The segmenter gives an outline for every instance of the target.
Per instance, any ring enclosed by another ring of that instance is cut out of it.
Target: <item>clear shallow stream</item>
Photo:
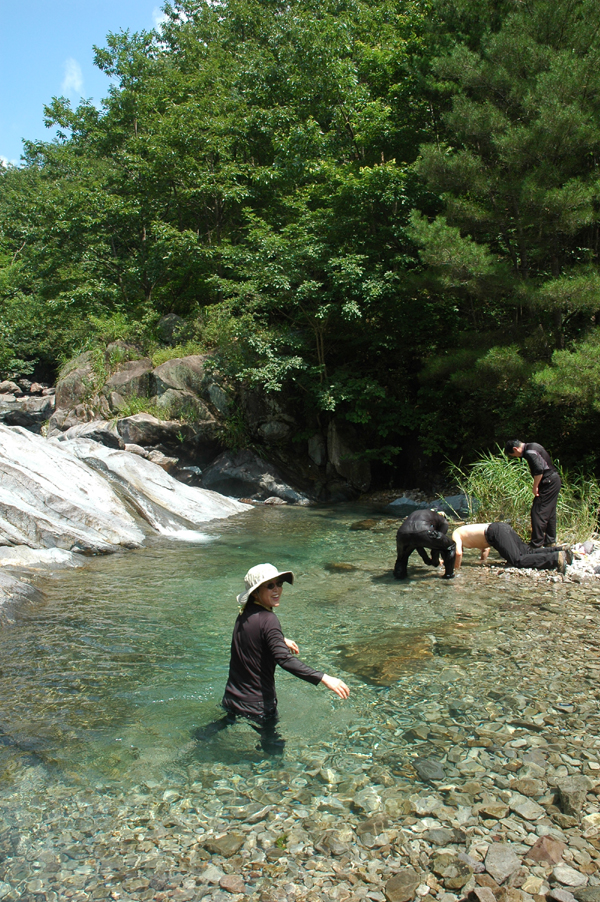
[[[312,666],[343,677],[351,684],[352,698],[344,704],[332,694],[278,671],[277,679],[282,728],[290,749],[296,742],[332,741],[372,704],[402,670],[396,646],[403,639],[400,655],[409,668],[430,655],[432,633],[453,633],[458,613],[475,614],[483,604],[473,580],[446,582],[431,568],[425,568],[416,554],[411,559],[412,580],[400,584],[391,575],[394,558],[394,526],[378,532],[348,529],[351,523],[370,512],[353,509],[266,508],[212,525],[203,544],[156,541],[143,550],[94,560],[79,571],[61,574],[43,586],[49,602],[0,635],[2,714],[0,726],[5,737],[4,755],[30,750],[61,773],[87,780],[138,781],[149,765],[160,778],[189,744],[193,729],[220,715],[218,706],[227,677],[231,632],[238,609],[234,596],[243,588],[242,577],[250,566],[267,561],[295,571],[295,587],[286,586],[278,613],[286,635],[299,643],[303,659]],[[209,744],[216,760],[253,754],[255,735],[242,725]],[[343,562],[356,567],[354,571],[329,572],[324,565]]]
[[[44,580],[47,602],[0,633],[1,662],[0,683],[0,850],[18,830],[24,858],[35,858],[41,847],[59,850],[75,840],[90,854],[95,835],[118,821],[125,831],[139,821],[140,798],[159,807],[174,789],[195,799],[177,813],[192,810],[191,831],[203,832],[203,812],[227,812],[211,788],[219,774],[232,786],[286,769],[281,785],[296,787],[299,805],[311,807],[310,779],[316,767],[333,766],[342,781],[393,749],[398,737],[417,722],[448,718],[443,705],[452,700],[476,711],[479,722],[493,718],[493,699],[506,690],[528,697],[518,707],[535,717],[535,700],[550,685],[552,673],[543,662],[522,680],[518,661],[508,669],[506,628],[514,614],[536,608],[543,621],[540,636],[560,619],[565,600],[593,597],[585,589],[547,580],[512,579],[480,567],[468,557],[459,578],[447,582],[413,554],[406,583],[393,580],[395,526],[370,510],[342,506],[331,509],[261,508],[206,528],[206,541],[192,544],[151,540],[143,550],[91,560],[84,568]],[[278,613],[286,636],[296,640],[306,663],[347,680],[352,690],[346,703],[279,670],[277,676],[281,729],[287,743],[283,759],[265,759],[252,729],[241,723],[206,742],[196,742],[193,731],[220,715],[219,704],[227,676],[230,639],[244,574],[249,567],[266,561],[295,571],[295,587],[286,586]],[[31,882],[32,868],[19,870],[10,854],[6,861],[6,887]],[[373,514],[382,521],[376,530],[349,530],[352,522]],[[552,691],[555,699],[570,705],[574,689],[563,682]],[[326,566],[333,563],[357,568],[331,572]],[[406,767],[404,780],[415,782]]]

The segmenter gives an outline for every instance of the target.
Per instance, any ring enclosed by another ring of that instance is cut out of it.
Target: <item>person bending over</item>
[[[446,535],[448,528],[448,520],[441,514],[432,510],[417,510],[410,514],[404,521],[398,530],[396,537],[397,557],[394,568],[394,578],[404,580],[407,576],[407,564],[410,556],[415,549],[427,565],[438,567],[440,562],[440,555],[444,563],[445,571],[443,578],[450,579],[454,577],[454,564],[455,548],[454,541]],[[431,549],[431,558],[427,553],[425,549]]]
[[[522,457],[527,461],[533,480],[533,493],[534,497],[531,509],[531,547],[536,548],[555,545],[557,532],[556,523],[556,510],[558,497],[561,486],[561,480],[549,454],[542,446],[536,443],[525,443],[519,440],[514,439],[506,442],[505,452],[508,457]]]
[[[497,523],[470,524],[456,528],[451,536],[456,545],[456,553],[455,566],[456,570],[460,569],[464,549],[481,549],[480,561],[484,562],[488,556],[490,547],[494,548],[512,568],[557,569],[564,574],[567,564],[572,563],[572,554],[569,549],[564,550],[559,546],[536,549],[526,545],[507,522],[495,522]]]
[[[284,743],[276,729],[278,715],[274,668],[278,665],[299,678],[316,685],[320,683],[343,699],[348,698],[350,690],[342,680],[313,669],[297,658],[300,649],[295,642],[284,637],[279,620],[273,610],[280,605],[284,582],[293,584],[294,578],[292,571],[279,572],[271,563],[252,567],[245,576],[245,590],[236,598],[241,607],[233,631],[229,675],[222,703],[228,715],[208,729],[210,734],[235,722],[238,717],[243,717],[259,732],[263,749],[271,754],[282,754]],[[196,737],[205,738],[206,730]]]

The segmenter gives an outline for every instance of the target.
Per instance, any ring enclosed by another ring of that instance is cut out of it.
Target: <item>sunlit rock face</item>
[[[141,516],[153,531],[165,532],[195,529],[201,524],[245,510],[248,506],[211,492],[186,486],[173,479],[160,467],[132,453],[111,449],[85,439],[64,442],[48,441],[19,427],[11,428],[0,425],[0,545],[63,549],[91,554],[111,552],[121,547],[139,547],[144,540],[144,533],[134,515]]]
[[[78,458],[118,488],[120,494],[157,532],[168,533],[184,529],[194,529],[212,520],[227,517],[251,508],[247,505],[213,491],[188,486],[174,479],[162,468],[151,461],[127,451],[114,450],[89,440],[78,439],[68,444]]]
[[[34,548],[59,548],[87,553],[106,553],[121,547],[137,547],[143,542],[144,534],[108,482],[75,457],[65,446],[50,442],[19,427],[0,426],[0,545],[24,545]]]

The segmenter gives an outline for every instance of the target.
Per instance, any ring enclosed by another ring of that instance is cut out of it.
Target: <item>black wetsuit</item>
[[[496,522],[488,525],[485,535],[486,542],[497,551],[507,562],[511,567],[520,568],[547,569],[559,569],[559,548],[533,548],[525,544],[507,522]]]
[[[532,477],[543,475],[538,487],[539,495],[534,498],[531,510],[531,547],[538,548],[545,546],[553,546],[556,542],[556,509],[558,496],[561,486],[560,477],[547,451],[540,445],[536,443],[527,443],[524,447],[522,457],[528,463]]]
[[[276,664],[298,677],[316,685],[321,681],[324,674],[309,667],[292,654],[285,643],[279,620],[273,612],[255,603],[251,597],[236,621],[232,638],[229,676],[222,703],[228,712],[253,718],[273,717],[277,715],[277,700],[275,688],[275,670]]]
[[[397,550],[397,558],[394,568],[394,576],[398,579],[403,579],[407,577],[407,563],[410,555],[415,549],[427,565],[438,566],[441,556],[445,566],[444,578],[452,578],[454,574],[454,565],[456,550],[456,546],[452,539],[446,535],[448,528],[448,521],[441,515],[431,510],[417,510],[409,515],[398,530],[396,538]],[[432,549],[431,557],[426,553],[425,549]]]
[[[277,664],[294,675],[315,685],[322,681],[324,673],[312,669],[292,654],[285,643],[279,620],[273,612],[257,604],[250,598],[242,612],[237,617],[232,637],[229,676],[222,703],[227,712],[226,716],[196,730],[194,734],[195,738],[206,741],[242,717],[259,733],[261,746],[268,754],[279,755],[283,753],[285,742],[277,730],[278,713],[275,686],[275,668]]]

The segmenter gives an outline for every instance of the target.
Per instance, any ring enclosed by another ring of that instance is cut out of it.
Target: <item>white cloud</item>
[[[65,75],[63,80],[61,89],[63,94],[69,96],[75,94],[82,95],[83,87],[83,77],[81,68],[78,62],[72,58],[68,58],[65,63]]]
[[[9,165],[15,166],[19,166],[19,161],[15,160],[10,160],[6,157],[0,154],[0,168],[8,168]]]
[[[161,7],[155,7],[153,10],[153,14],[154,27],[159,30],[161,26],[168,21],[168,17]]]
[[[158,32],[163,25],[170,21],[170,19],[161,7],[154,7],[153,14],[154,27]],[[174,21],[177,23],[183,23],[187,22],[189,18],[185,11],[180,9],[176,11],[176,15]],[[210,4],[211,0],[207,0]]]

